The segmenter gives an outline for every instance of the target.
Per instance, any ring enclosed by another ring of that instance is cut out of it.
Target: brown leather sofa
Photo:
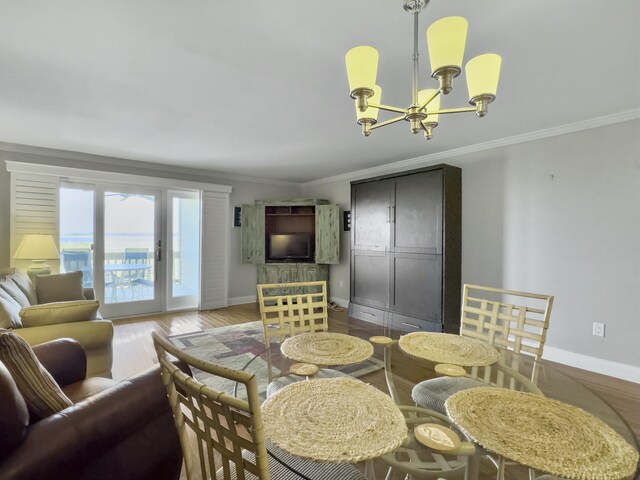
[[[64,480],[88,479],[131,480],[135,479],[174,480],[179,479],[182,462],[181,447],[164,387],[157,366],[121,382],[99,377],[85,378],[86,356],[79,343],[71,339],[60,339],[33,347],[34,353],[75,405],[32,424],[25,402],[5,365],[0,361],[0,479],[7,480]]]

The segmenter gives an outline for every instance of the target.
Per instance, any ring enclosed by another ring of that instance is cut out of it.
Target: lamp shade
[[[14,258],[20,260],[32,260],[37,259],[42,260],[55,259],[59,259],[59,253],[54,241],[53,236],[49,234],[26,234],[24,237],[15,253]]]
[[[443,18],[433,23],[427,30],[427,39],[432,73],[445,66],[455,66],[460,68],[463,62],[464,53],[468,28],[468,23],[465,18],[457,16]]]
[[[359,46],[353,48],[346,53],[345,58],[347,72],[350,90],[352,92],[359,88],[368,88],[373,89],[376,83],[379,55],[378,51],[374,48],[370,46]]]
[[[470,100],[480,95],[490,95],[495,97],[497,90],[499,80],[501,64],[501,57],[496,54],[484,54],[473,58],[465,65],[465,70]]]
[[[358,102],[359,101],[355,100],[356,112],[359,124],[361,120],[366,119],[377,121],[379,110],[380,109],[369,106],[364,112],[360,111],[358,107]],[[372,97],[369,98],[368,102],[374,104],[381,104],[382,88],[378,85],[374,85],[373,88],[374,93]]]
[[[430,112],[438,111],[440,108],[440,103],[441,97],[438,95],[427,105],[426,110],[428,117],[423,122],[438,122],[439,114],[433,114]],[[434,95],[439,90],[435,89],[427,89],[419,91],[418,96],[418,100],[420,105],[430,97]]]

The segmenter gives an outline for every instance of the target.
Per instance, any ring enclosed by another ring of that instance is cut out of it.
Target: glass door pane
[[[138,314],[160,310],[156,285],[156,248],[160,248],[159,237],[159,229],[158,194],[137,191],[107,190],[104,194],[104,301],[110,316]],[[126,304],[119,308],[108,308],[117,304]],[[138,303],[137,309],[133,303]]]
[[[93,256],[94,236],[94,192],[92,188],[84,188],[77,186],[62,186],[60,190],[60,269],[62,273],[77,271],[83,271],[83,287],[93,287],[93,270],[94,260]]]
[[[200,203],[199,194],[195,192],[169,192],[169,221],[170,229],[168,237],[169,243],[168,247],[169,259],[169,289],[167,301],[167,309],[174,309],[197,308],[198,304],[200,277],[199,273],[200,259]]]

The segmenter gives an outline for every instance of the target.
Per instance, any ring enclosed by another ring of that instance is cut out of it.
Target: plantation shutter
[[[202,201],[202,249],[201,272],[201,295],[200,306],[202,310],[226,307],[228,303],[228,253],[229,221],[229,201],[228,194],[223,194],[204,191]]]
[[[28,173],[11,172],[11,207],[10,236],[11,266],[27,269],[31,261],[14,260],[13,256],[25,234],[31,233],[48,234],[52,235],[57,246],[59,244],[58,233],[58,210],[60,178],[56,176],[40,175]],[[54,269],[57,262],[49,261]]]

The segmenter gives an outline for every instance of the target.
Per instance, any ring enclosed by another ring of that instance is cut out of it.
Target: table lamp
[[[51,274],[51,267],[44,261],[52,259],[59,259],[59,253],[54,241],[53,236],[49,234],[26,234],[20,244],[13,257],[18,260],[32,260],[32,263],[28,269],[27,273],[32,282],[35,282],[35,277],[39,275],[46,275]]]

